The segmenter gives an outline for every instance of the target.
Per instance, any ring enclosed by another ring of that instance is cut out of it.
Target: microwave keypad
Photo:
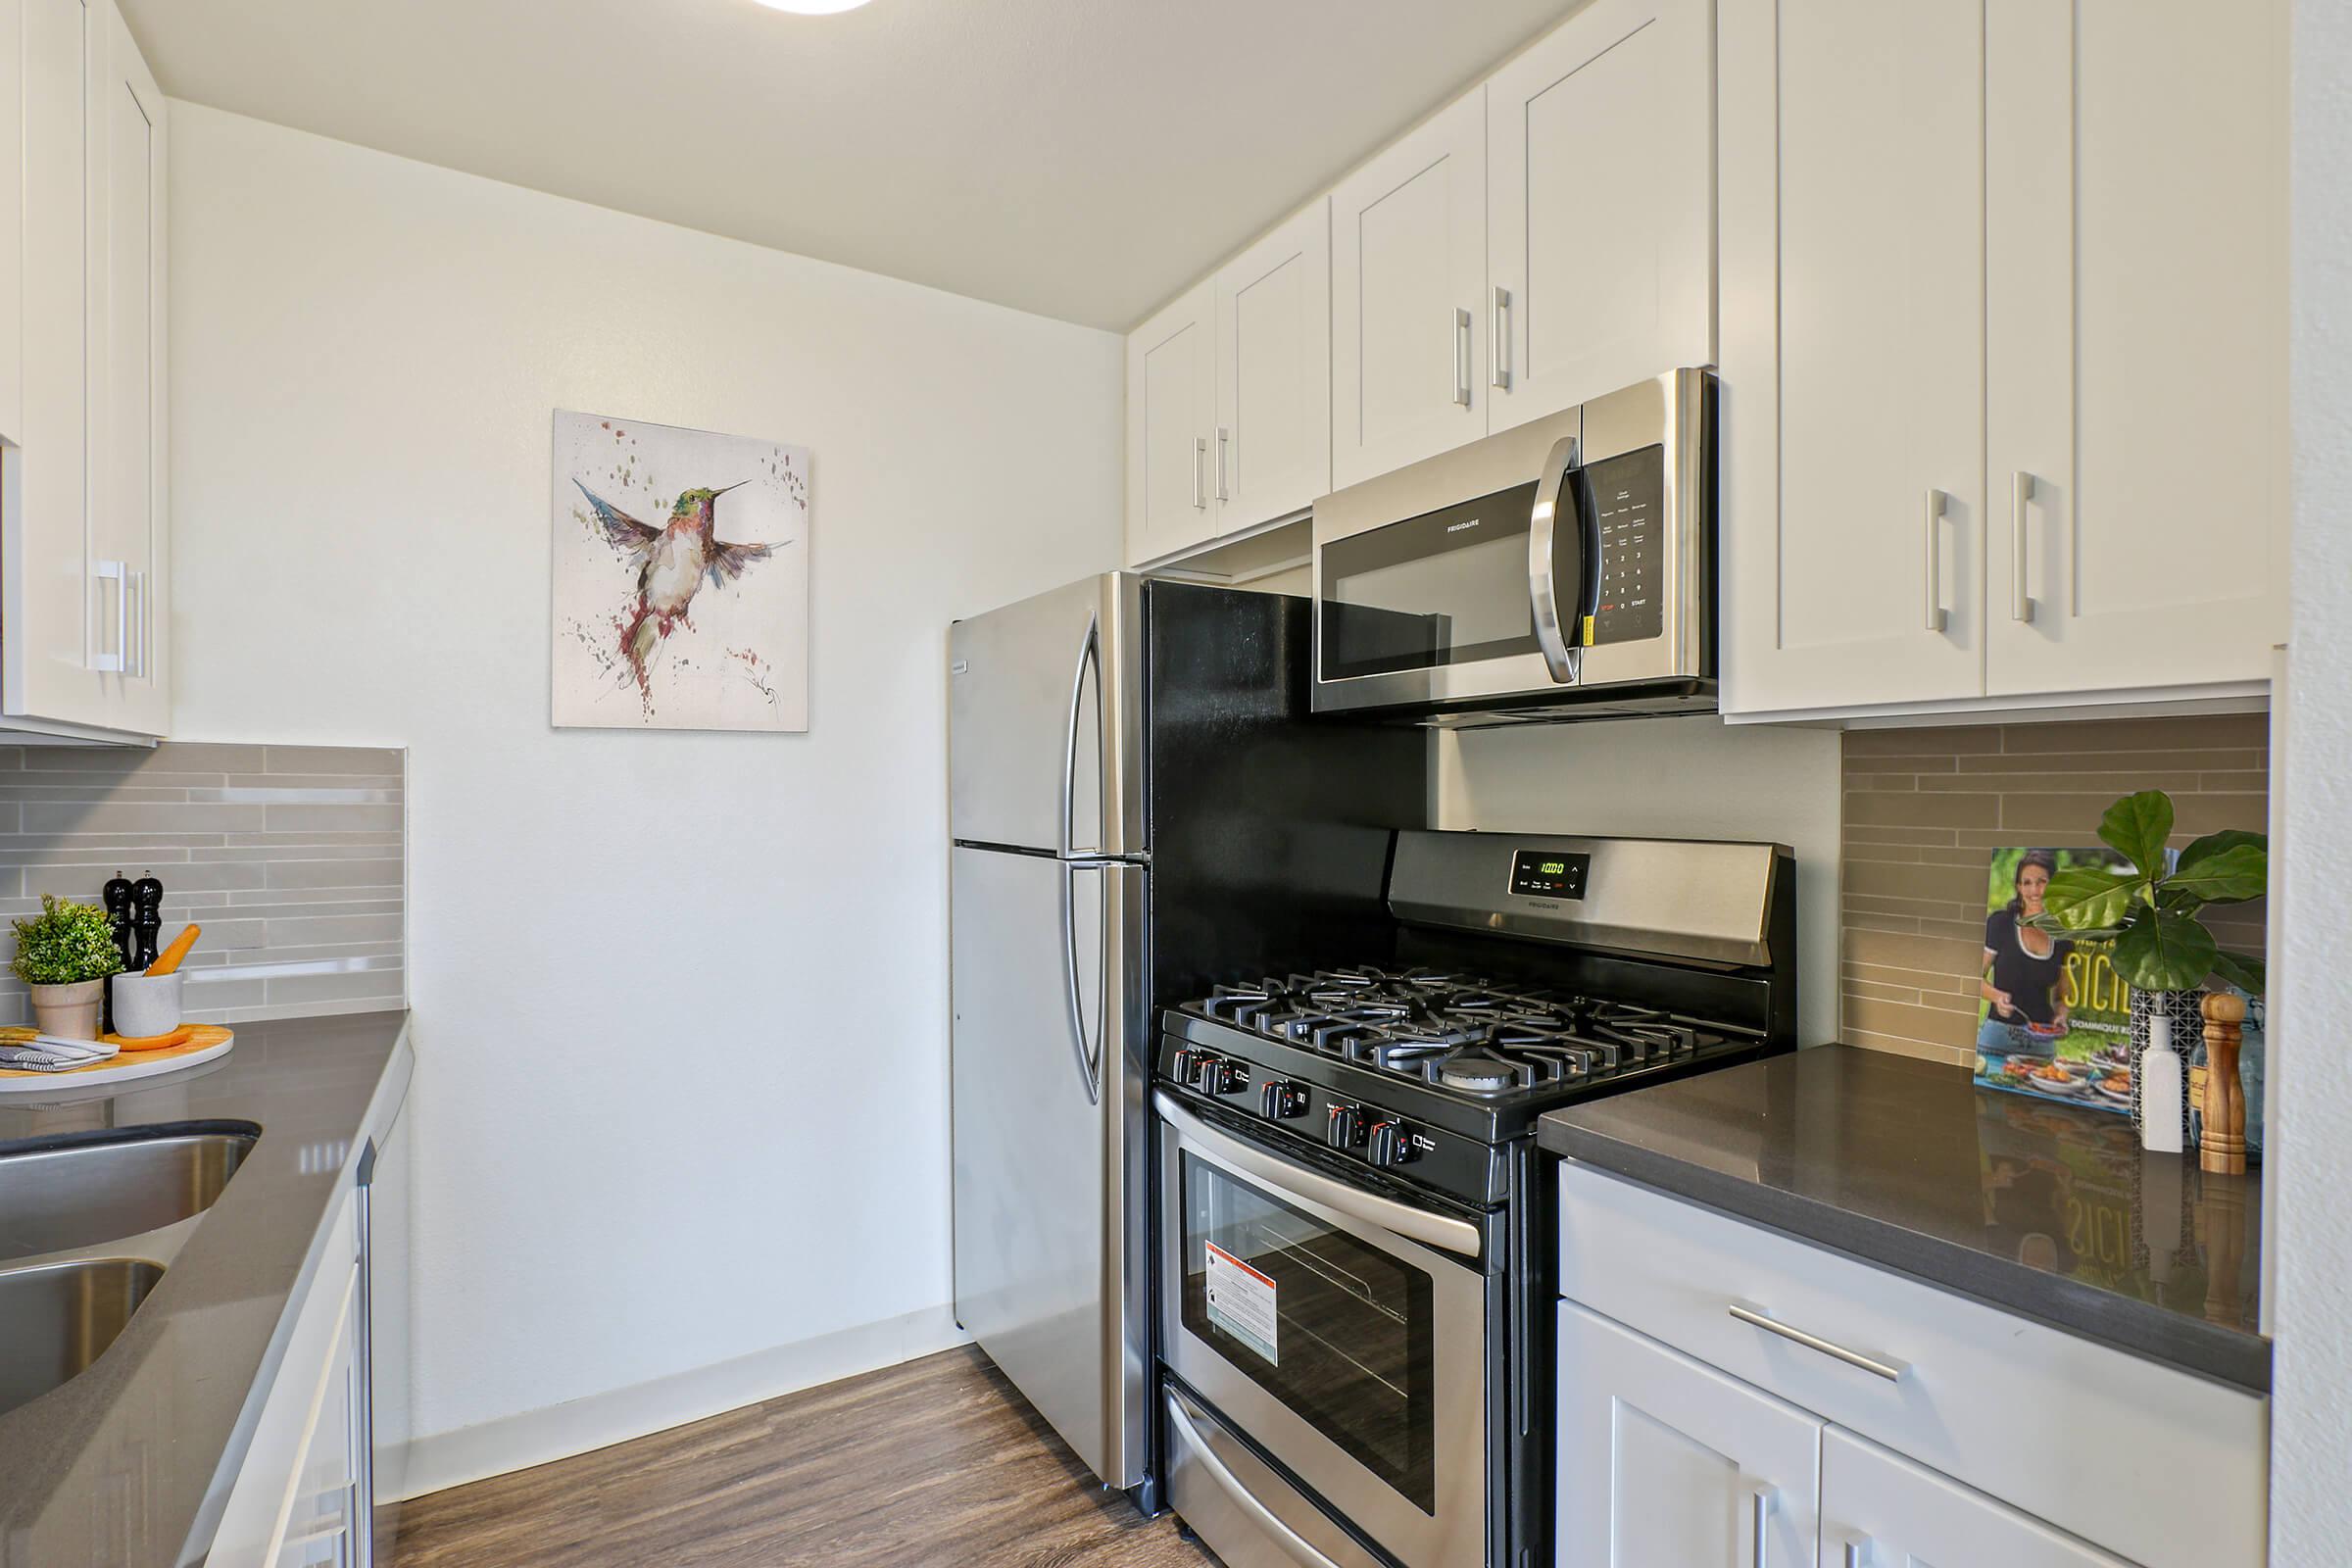
[[[1656,446],[1591,464],[1582,470],[1585,501],[1598,541],[1598,574],[1593,612],[1588,618],[1583,641],[1589,646],[1638,641],[1660,636],[1664,630],[1662,601],[1665,572],[1664,447]]]

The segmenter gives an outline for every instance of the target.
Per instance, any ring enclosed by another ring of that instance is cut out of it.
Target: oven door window
[[[1436,1490],[1432,1280],[1426,1273],[1277,1200],[1262,1190],[1186,1152],[1182,1156],[1183,1271],[1180,1316],[1187,1329],[1424,1512],[1435,1513]]]
[[[1328,543],[1321,549],[1320,677],[1335,680],[1483,661],[1537,652],[1529,575],[1530,517],[1538,485],[1532,483]]]

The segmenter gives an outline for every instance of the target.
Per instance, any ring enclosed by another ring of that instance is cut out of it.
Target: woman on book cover
[[[2013,874],[2012,896],[2007,904],[1991,911],[1986,921],[1981,993],[1988,1007],[1976,1043],[1985,1056],[2054,1056],[2057,1041],[2067,1033],[2074,997],[2066,963],[2074,944],[2027,923],[2042,912],[2044,896],[2057,866],[2056,855],[2047,850],[2030,850],[2022,856]]]

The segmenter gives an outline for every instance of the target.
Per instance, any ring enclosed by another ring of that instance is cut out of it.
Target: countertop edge
[[[1966,1298],[2250,1396],[2268,1397],[2272,1387],[2273,1345],[2265,1338],[2177,1315],[2062,1276],[2011,1264],[1829,1202],[1794,1195],[1575,1125],[1556,1111],[1539,1120],[1538,1147],[1615,1176]],[[2024,1287],[2018,1295],[1991,1294],[1982,1287],[1987,1276]]]
[[[261,1413],[276,1384],[299,1312],[317,1282],[338,1204],[330,1200],[318,1213],[299,1271],[287,1295],[235,1424],[231,1429],[178,1556],[179,1568],[205,1568],[229,1495],[244,1465]],[[410,1037],[414,1017],[406,1010],[378,1080],[331,1192],[348,1191],[371,1146],[387,1132],[403,1108],[416,1064]]]

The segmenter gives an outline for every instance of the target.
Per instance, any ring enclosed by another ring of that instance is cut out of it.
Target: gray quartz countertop
[[[284,1327],[323,1256],[329,1219],[354,1181],[368,1141],[385,1137],[405,1096],[412,1065],[405,1011],[237,1024],[234,1048],[218,1061],[125,1085],[12,1094],[0,1100],[0,1153],[122,1135],[135,1129],[228,1123],[259,1126],[260,1137],[118,1339],[85,1372],[0,1418],[0,1568],[167,1568],[203,1562],[283,1348]]]
[[[1967,1069],[1830,1045],[1563,1108],[1543,1117],[1539,1137],[1544,1150],[2142,1356],[2262,1394],[2270,1389],[2272,1345],[2259,1331],[2261,1168],[2239,1177],[2203,1174],[2193,1158],[2143,1152],[2126,1116],[1976,1087]]]

